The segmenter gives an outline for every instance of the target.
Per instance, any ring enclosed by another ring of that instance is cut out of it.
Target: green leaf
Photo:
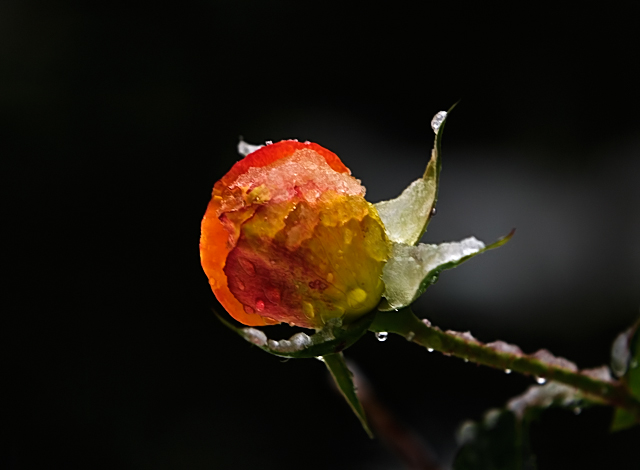
[[[327,322],[323,329],[310,336],[302,332],[296,333],[288,340],[275,341],[267,338],[266,334],[261,330],[249,327],[237,327],[216,313],[219,320],[226,326],[249,342],[269,353],[280,357],[293,358],[313,358],[339,352],[349,347],[365,333],[375,317],[375,311],[347,325],[342,325],[342,320],[338,317]]]
[[[458,434],[458,439],[461,446],[456,456],[453,466],[454,470],[531,470],[535,469],[534,459],[529,450],[527,431],[527,424],[517,418],[515,414],[508,410],[491,410],[485,416],[481,423],[468,422],[463,424]]]
[[[347,366],[346,362],[342,353],[323,355],[323,360],[330,372],[338,388],[345,399],[362,424],[362,426],[371,439],[374,437],[370,429],[361,403],[357,395],[353,380],[353,375]]]
[[[415,245],[423,235],[432,216],[437,200],[440,173],[441,169],[441,145],[446,119],[448,115],[456,105],[454,104],[447,113],[442,111],[435,116],[433,123],[437,119],[440,123],[436,133],[433,150],[425,171],[422,177],[413,182],[396,198],[391,200],[378,202],[375,206],[392,242]]]
[[[399,309],[409,305],[417,299],[428,287],[436,282],[440,273],[444,270],[453,268],[476,255],[500,246],[508,242],[514,234],[515,229],[511,233],[488,246],[473,237],[468,238],[459,242],[443,243],[439,245],[420,244],[416,246],[398,243],[393,244],[391,257],[384,267],[382,278],[385,284],[384,301],[378,306],[378,310],[385,311]]]
[[[611,431],[620,431],[632,427],[637,424],[636,418],[633,414],[626,410],[621,408],[616,408],[611,426]]]
[[[459,442],[461,446],[454,464],[454,470],[473,469],[535,469],[535,458],[531,452],[528,436],[530,423],[544,410],[552,406],[568,408],[578,415],[584,407],[600,403],[591,399],[573,387],[555,382],[550,382],[541,386],[533,385],[524,393],[511,399],[504,409],[488,411],[481,423],[466,422],[459,430]]]
[[[640,399],[640,319],[631,327],[617,336],[612,345],[611,362],[611,367],[615,374],[622,379],[633,396]],[[622,408],[617,408],[615,412],[611,427],[611,431],[619,431],[633,426],[639,424],[635,415]]]

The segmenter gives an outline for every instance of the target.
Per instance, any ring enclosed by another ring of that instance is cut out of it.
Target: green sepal
[[[397,197],[393,199],[376,203],[375,206],[391,240],[397,243],[404,243],[410,245],[415,245],[425,232],[434,212],[438,194],[440,173],[442,165],[442,138],[447,117],[457,104],[456,102],[447,112],[437,131],[430,159],[422,177],[414,181]]]
[[[322,358],[326,366],[330,372],[339,390],[359,420],[363,428],[370,438],[375,438],[369,427],[364,410],[356,392],[356,388],[353,381],[353,374],[348,368],[343,353],[335,353],[322,356]]]
[[[421,244],[414,247],[398,244],[393,244],[392,256],[385,266],[383,272],[383,280],[385,284],[385,291],[383,295],[383,299],[378,306],[379,311],[389,311],[403,308],[411,304],[421,296],[429,286],[437,282],[439,276],[442,271],[454,268],[477,255],[499,247],[507,243],[515,233],[515,229],[508,234],[488,246],[484,246],[474,239],[468,239],[458,243],[444,243],[438,246]],[[440,250],[444,251],[446,246],[452,246],[461,245],[466,242],[481,244],[473,252],[465,256],[459,256],[455,253],[448,256],[443,254]],[[432,251],[433,258],[442,258],[442,263],[425,271],[424,267],[431,264],[429,259],[420,252],[428,249]]]
[[[279,357],[292,358],[314,358],[340,352],[351,346],[367,331],[375,316],[375,311],[347,325],[342,325],[342,320],[338,318],[329,320],[322,329],[310,336],[302,332],[296,333],[288,340],[277,341],[268,339],[264,331],[251,327],[237,327],[215,312],[216,316],[223,324],[249,342],[257,346],[264,351]]]

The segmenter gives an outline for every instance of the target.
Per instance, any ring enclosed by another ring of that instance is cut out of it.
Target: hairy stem
[[[369,330],[376,332],[386,332],[400,334],[409,340],[429,349],[495,368],[527,374],[562,383],[573,387],[597,400],[626,409],[635,415],[637,421],[640,421],[640,401],[631,394],[625,384],[619,381],[599,380],[582,372],[541,360],[531,355],[525,355],[514,347],[515,351],[511,351],[486,345],[469,336],[453,332],[444,332],[437,327],[431,326],[428,321],[422,321],[415,316],[409,307],[395,312],[378,312]]]

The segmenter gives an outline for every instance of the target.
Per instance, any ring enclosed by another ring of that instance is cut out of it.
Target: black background
[[[9,284],[5,285],[4,329],[6,402],[4,468],[313,469],[398,468],[398,461],[377,441],[369,441],[340,397],[332,391],[322,364],[316,360],[283,362],[249,346],[220,325],[210,312],[217,304],[199,264],[199,225],[214,184],[238,158],[235,148],[240,135],[253,144],[290,138],[314,141],[336,152],[368,189],[371,202],[392,197],[423,171],[434,136],[428,124],[435,113],[463,99],[447,123],[440,201],[425,241],[438,242],[474,235],[489,242],[517,227],[516,237],[506,246],[445,275],[417,304],[416,311],[444,329],[471,330],[480,340],[510,340],[530,352],[543,346],[588,368],[607,363],[611,339],[637,317],[640,293],[640,164],[638,35],[631,11],[503,7],[394,2],[353,6],[323,2],[188,1],[166,7],[4,1],[0,5],[0,140],[7,242],[4,247]],[[422,434],[445,464],[452,460],[457,425],[525,390],[532,381],[427,352],[397,337],[380,344],[369,334],[347,352],[370,379],[379,396],[399,418]],[[552,411],[533,427],[533,443],[541,468],[631,468],[639,430],[608,435],[609,410]]]

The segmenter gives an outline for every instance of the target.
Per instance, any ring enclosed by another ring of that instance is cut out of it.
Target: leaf
[[[535,469],[534,459],[529,450],[527,431],[527,424],[517,418],[515,414],[508,410],[491,410],[485,416],[481,423],[468,422],[463,424],[458,434],[460,448],[455,458],[453,470],[531,470]]]
[[[358,418],[369,437],[373,439],[373,434],[368,425],[367,419],[360,401],[357,395],[353,379],[353,375],[348,368],[342,353],[334,353],[323,356],[323,360],[330,372],[339,390],[351,408]]]
[[[481,423],[468,422],[462,425],[459,431],[459,442],[461,446],[454,463],[454,470],[473,469],[535,469],[535,458],[531,452],[528,435],[530,423],[544,410],[552,406],[568,408],[578,415],[584,407],[600,403],[598,400],[583,394],[576,388],[555,382],[550,382],[541,386],[533,385],[524,393],[510,400],[504,409],[496,409],[488,411]]]
[[[442,111],[436,114],[432,123],[439,122],[430,159],[423,176],[410,184],[397,198],[386,201],[378,202],[375,206],[391,240],[396,243],[402,243],[410,245],[415,245],[423,235],[432,216],[437,200],[441,162],[441,143],[447,116],[456,105],[455,104],[446,112]]]
[[[624,382],[633,396],[640,399],[640,319],[631,327],[617,336],[613,343],[612,348],[611,368],[617,376],[621,377]],[[615,412],[611,427],[611,431],[616,431],[623,430],[638,424],[637,418],[630,412],[622,408],[617,408]]]
[[[356,321],[343,326],[341,318],[336,318],[327,322],[323,329],[310,336],[302,332],[296,333],[288,340],[275,341],[267,338],[266,334],[261,330],[249,327],[237,327],[216,313],[216,315],[223,324],[252,344],[271,354],[281,357],[292,358],[313,358],[339,352],[349,347],[365,333],[373,320],[376,311],[360,318]]]
[[[444,270],[453,268],[476,255],[500,246],[508,242],[514,234],[515,229],[511,233],[488,246],[473,237],[468,238],[459,242],[443,243],[439,245],[420,244],[416,246],[398,243],[393,244],[391,257],[384,267],[382,278],[385,284],[384,301],[378,306],[378,310],[385,311],[399,309],[409,305],[417,299],[428,287],[436,282],[440,273]]]

